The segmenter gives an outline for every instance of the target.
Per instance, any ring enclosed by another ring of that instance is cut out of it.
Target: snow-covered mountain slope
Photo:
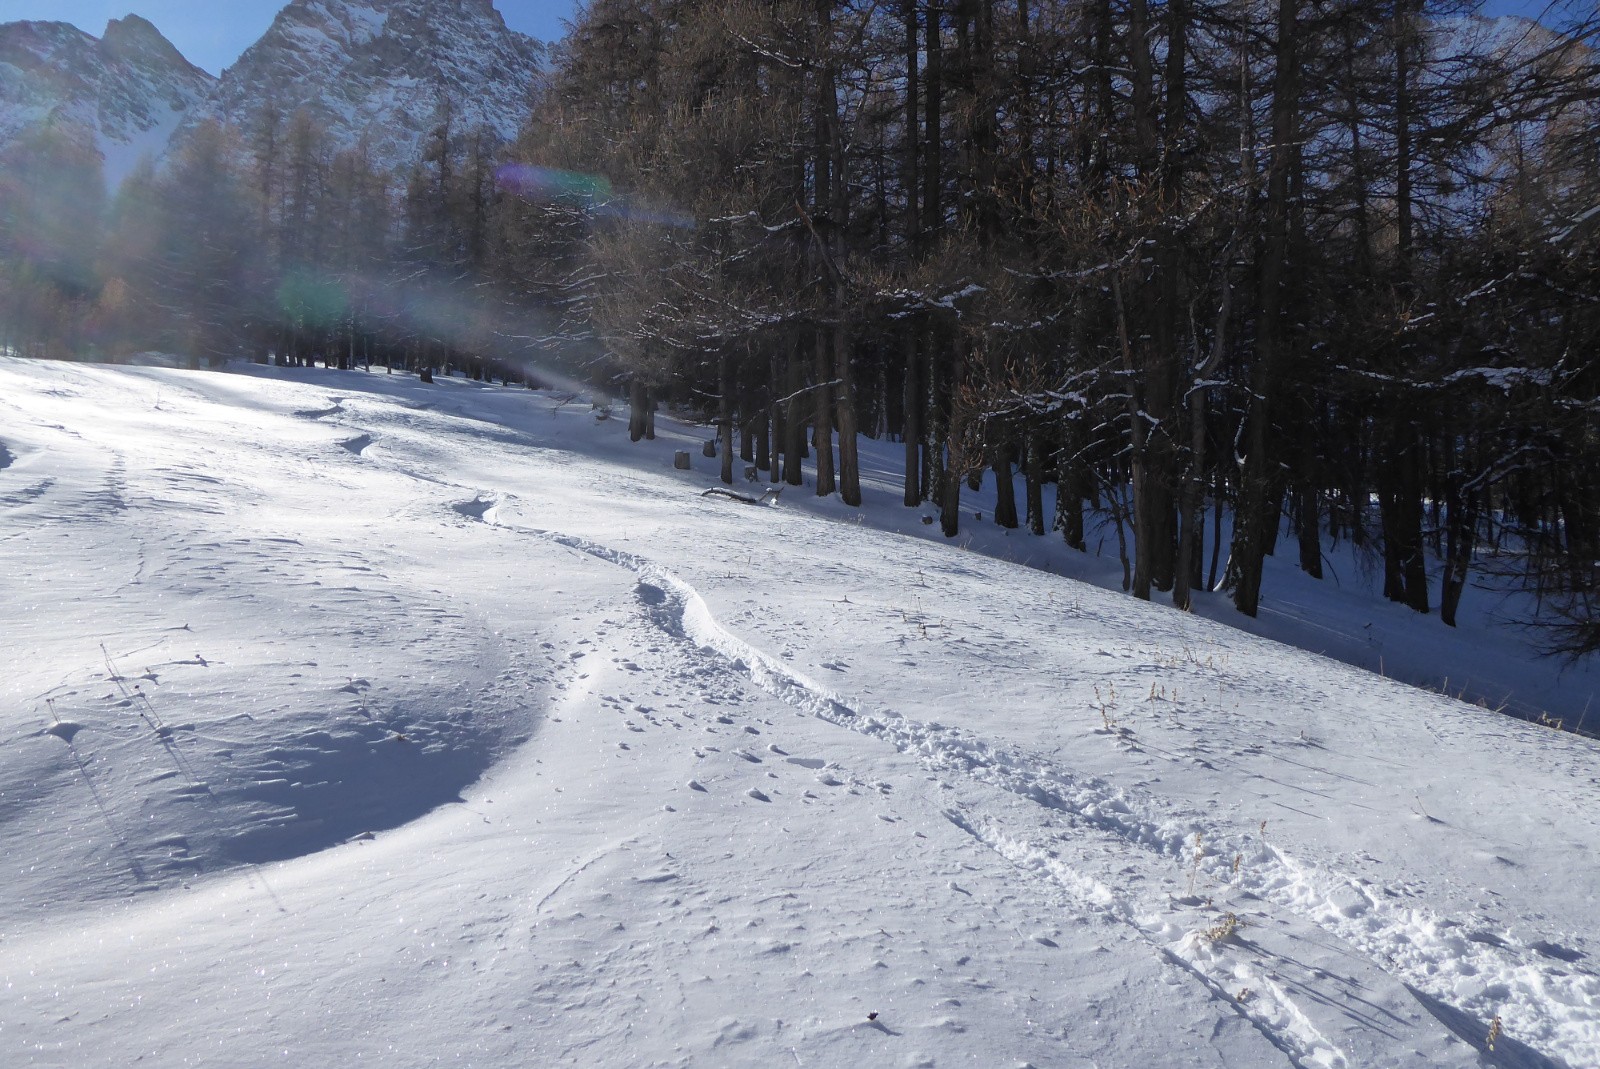
[[[556,394],[378,374],[252,369],[245,375],[1,361],[0,596],[9,667],[0,677],[0,988],[0,1061],[9,1066],[336,1064],[1099,1067],[1496,1067],[1578,1069],[1600,1064],[1598,744],[1449,700],[1208,621],[995,557],[875,529],[905,511],[884,491],[850,524],[805,497],[771,508],[700,496],[708,476],[672,470],[673,450],[696,449],[702,432],[662,420],[659,440],[630,445],[624,425]]]
[[[62,22],[19,22],[0,24],[0,145],[10,142],[30,128],[49,123],[63,124],[91,140],[103,156],[108,183],[115,185],[146,156],[159,157],[184,116],[214,91],[215,78],[191,64],[147,20],[133,15],[110,22],[100,39]]]
[[[503,139],[511,139],[530,113],[531,95],[544,61],[544,45],[508,28],[490,0],[294,0],[283,9],[265,35],[225,71],[213,99],[190,122],[212,116],[236,126],[247,145],[269,107],[286,117],[305,107],[323,123],[336,147],[352,147],[364,137],[375,161],[382,169],[408,166],[418,157],[424,137],[435,128],[446,103],[457,134],[485,125]]]

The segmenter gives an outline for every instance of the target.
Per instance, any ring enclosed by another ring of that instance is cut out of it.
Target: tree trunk
[[[1146,493],[1145,436],[1144,419],[1133,384],[1135,380],[1135,361],[1129,336],[1127,316],[1119,273],[1112,273],[1112,286],[1115,308],[1117,336],[1123,364],[1128,380],[1127,412],[1129,423],[1129,453],[1133,502],[1134,562],[1129,585],[1134,596],[1142,600],[1149,600],[1151,587],[1151,557],[1153,550],[1153,525]]]
[[[908,508],[918,507],[924,498],[924,485],[922,481],[922,411],[924,403],[923,388],[919,377],[920,355],[917,342],[918,328],[913,324],[905,333],[903,342],[905,355],[903,439],[905,457],[903,503]]]
[[[774,349],[769,362],[769,395],[773,400],[768,407],[770,415],[770,427],[769,482],[776,483],[783,479],[785,470],[782,464],[783,453],[788,443],[786,413],[776,400],[785,390],[778,350]]]
[[[995,523],[1006,530],[1019,527],[1012,462],[1010,455],[1010,444],[1002,442],[991,446],[992,467],[996,480],[996,492]]]
[[[629,440],[636,443],[644,438],[646,427],[645,410],[648,403],[645,383],[636,376],[629,380]]]
[[[847,506],[858,507],[862,504],[858,436],[855,405],[855,394],[847,329],[843,323],[844,311],[841,305],[837,310],[837,317],[833,330],[836,365],[836,376],[840,381],[836,403],[839,444],[839,486],[841,499]]]
[[[733,394],[734,386],[729,355],[725,348],[719,354],[719,370],[720,392],[718,433],[720,438],[721,480],[725,485],[733,485],[734,449],[734,425]]]
[[[1298,158],[1299,69],[1297,0],[1277,0],[1276,82],[1271,111],[1272,139],[1266,207],[1267,231],[1260,272],[1261,309],[1254,380],[1248,418],[1248,451],[1240,488],[1230,569],[1236,609],[1253,618],[1258,612],[1263,567],[1268,545],[1266,523],[1276,522],[1277,502],[1269,498],[1274,483],[1274,458],[1268,456],[1274,397],[1287,342],[1284,299],[1289,270],[1289,195]]]
[[[1317,489],[1308,482],[1303,482],[1296,488],[1297,506],[1296,510],[1300,566],[1311,578],[1323,579],[1320,516]]]
[[[943,170],[942,145],[943,48],[941,26],[941,9],[930,3],[925,19],[925,72],[923,82],[924,121],[922,142],[924,158],[923,162],[922,231],[928,235],[935,235],[943,228],[944,222],[941,192]]]
[[[1056,476],[1057,492],[1055,525],[1062,532],[1064,541],[1069,547],[1086,553],[1084,530],[1083,501],[1085,497],[1083,465],[1078,455],[1078,436],[1070,433],[1058,445],[1056,457]]]
[[[960,473],[953,468],[947,467],[942,473],[938,496],[941,532],[947,538],[954,538],[959,532],[959,513],[962,481]]]
[[[1041,536],[1045,533],[1042,496],[1043,476],[1043,452],[1039,432],[1030,429],[1026,434],[1024,462],[1025,468],[1025,494],[1026,526],[1032,535]]]
[[[836,489],[833,444],[833,387],[829,384],[832,377],[832,371],[829,351],[831,338],[830,332],[820,327],[813,331],[816,383],[813,388],[815,396],[814,436],[816,481],[815,492],[818,497],[830,496]]]
[[[796,338],[789,366],[787,410],[784,415],[785,437],[783,455],[783,478],[788,485],[803,486],[802,456],[804,448],[805,420],[800,416],[803,393],[803,374],[800,356],[804,342],[803,332]]]
[[[1477,525],[1476,497],[1462,492],[1459,486],[1453,484],[1448,492],[1447,541],[1440,610],[1442,622],[1451,627],[1457,626],[1457,611],[1468,575],[1473,554]]]

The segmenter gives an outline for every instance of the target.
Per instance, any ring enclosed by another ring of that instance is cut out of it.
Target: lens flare
[[[611,183],[603,177],[524,164],[506,164],[497,169],[496,176],[499,187],[506,192],[530,201],[576,200],[591,204],[611,199],[612,193]]]
[[[690,217],[674,212],[654,209],[630,203],[628,199],[615,193],[610,182],[605,177],[524,164],[506,164],[496,170],[497,187],[508,194],[533,203],[577,203],[601,217],[678,229],[695,229],[695,221]]]
[[[350,304],[343,283],[314,271],[296,270],[288,273],[278,288],[277,299],[281,310],[289,317],[307,327],[319,328],[332,326],[342,321]]]

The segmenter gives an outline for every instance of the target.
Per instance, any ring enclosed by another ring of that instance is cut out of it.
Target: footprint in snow
[[[469,501],[456,503],[451,506],[452,510],[465,518],[492,523],[492,514],[499,504],[494,498],[486,499],[479,497]]]
[[[1530,944],[1531,948],[1543,956],[1570,963],[1582,960],[1585,956],[1582,952],[1568,948],[1546,941],[1541,940]]]

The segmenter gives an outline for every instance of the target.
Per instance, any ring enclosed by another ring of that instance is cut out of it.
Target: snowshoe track
[[[1294,1066],[1336,1069],[1379,1064],[1365,1032],[1407,1033],[1417,1056],[1405,1065],[1490,1064],[1548,1069],[1600,1064],[1600,975],[1507,937],[1474,939],[1463,924],[1403,902],[1397,893],[1296,858],[1261,836],[1171,808],[1163,799],[1072,774],[1037,755],[1001,750],[960,729],[910,720],[888,709],[872,713],[723,628],[695,587],[651,560],[585,538],[505,522],[503,498],[481,496],[455,511],[553,542],[632,571],[641,609],[661,632],[695,645],[775,697],[811,715],[891,744],[937,774],[956,773],[1031,802],[1049,817],[1036,832],[1041,841],[1017,834],[993,813],[946,813],[958,826],[1019,867],[1056,884],[1077,905],[1127,925],[1205,985],[1266,1036]],[[1486,1048],[1491,1019],[1506,1022],[1494,1053]],[[1154,886],[1133,895],[1111,889],[1126,882]],[[1309,947],[1321,947],[1322,961],[1305,957]]]

